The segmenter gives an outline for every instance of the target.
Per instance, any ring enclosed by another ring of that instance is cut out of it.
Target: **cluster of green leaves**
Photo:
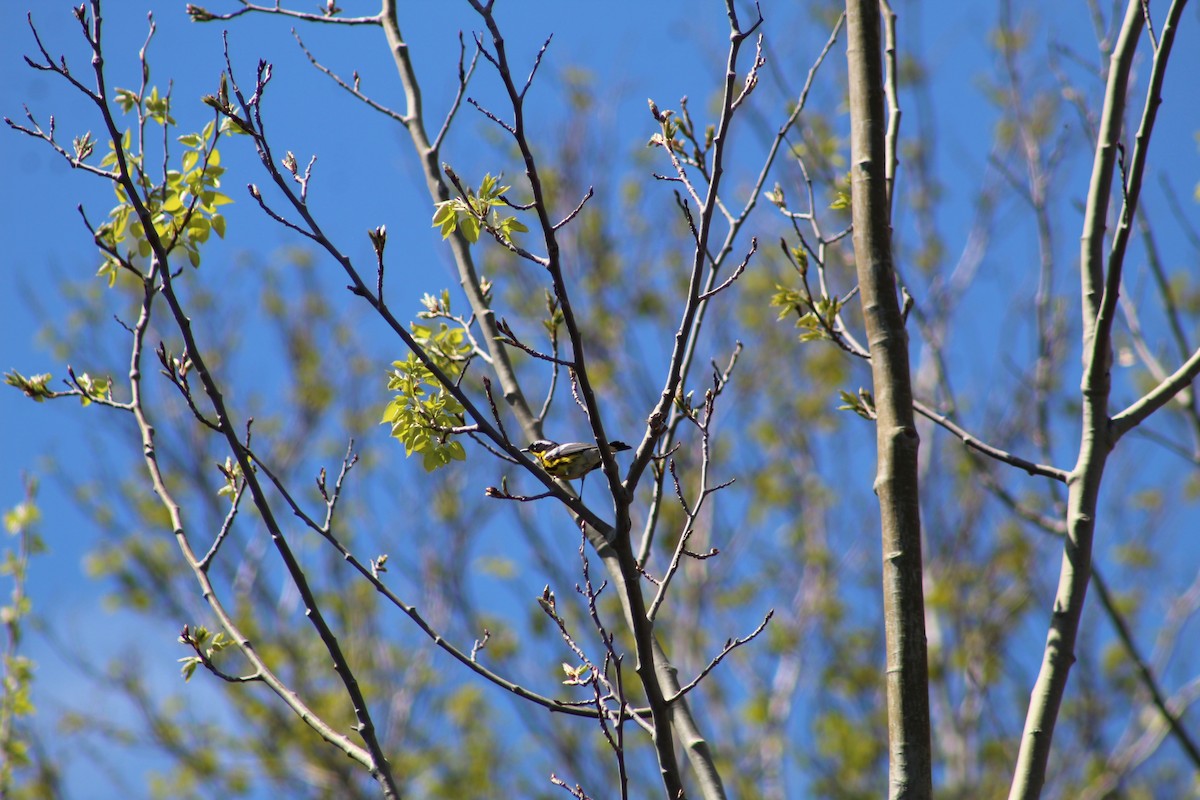
[[[859,416],[869,421],[876,419],[876,413],[873,395],[869,390],[860,387],[856,395],[844,390],[839,390],[839,394],[842,404],[838,406],[838,410],[847,411],[852,411]]]
[[[513,234],[527,232],[528,228],[515,216],[502,216],[497,209],[502,206],[512,207],[503,195],[512,187],[500,184],[501,176],[493,177],[490,173],[485,175],[477,192],[468,186],[465,196],[437,203],[432,221],[433,227],[438,227],[444,240],[459,229],[470,244],[475,244],[482,230],[487,229],[509,246],[513,244]]]
[[[25,376],[15,370],[5,374],[5,383],[18,389],[28,397],[38,402],[62,396],[77,395],[85,407],[97,400],[111,401],[112,382],[110,378],[97,378],[85,373],[74,378],[77,391],[58,392],[49,388],[49,382],[53,378],[49,372],[30,376]]]
[[[228,455],[224,462],[217,465],[217,469],[223,477],[225,482],[217,492],[218,496],[228,497],[232,503],[244,481],[241,464]],[[252,464],[251,471],[257,471]]]
[[[53,398],[57,394],[47,385],[53,376],[49,373],[42,373],[29,376],[25,376],[15,370],[5,374],[5,383],[18,389],[36,402],[42,402],[47,399]]]
[[[88,406],[95,400],[111,400],[111,390],[112,386],[110,378],[95,378],[85,372],[75,380],[81,389],[80,399],[83,406]]]
[[[405,444],[406,456],[421,453],[424,469],[433,471],[454,461],[465,461],[465,450],[460,442],[451,438],[454,429],[464,424],[464,408],[450,391],[414,353],[409,353],[405,359],[393,362],[386,389],[396,393],[384,410],[380,424],[391,424],[391,435]],[[464,371],[472,350],[465,328],[458,326],[452,327],[443,322],[436,327],[414,323],[410,326],[413,338],[442,373],[451,380],[457,380]],[[449,294],[445,289],[435,305],[438,310],[423,311],[419,316],[426,319],[451,313]],[[429,296],[425,307],[430,308]]]
[[[813,298],[806,288],[795,289],[777,285],[777,292],[772,296],[771,305],[780,308],[778,319],[782,321],[793,314],[797,315],[796,326],[802,330],[798,340],[802,342],[833,339],[830,332],[834,330],[837,318],[844,304],[844,300],[838,297],[827,297]]]
[[[155,231],[168,253],[182,246],[190,265],[197,268],[201,261],[199,248],[214,232],[223,239],[226,227],[225,220],[218,208],[233,201],[219,190],[224,170],[216,143],[221,134],[232,130],[227,123],[219,125],[214,119],[199,132],[178,136],[177,141],[185,147],[178,169],[166,169],[162,182],[156,183],[147,172],[145,153],[132,148],[132,132],[127,128],[120,144],[121,152],[151,216]],[[98,239],[108,248],[123,254],[126,261],[149,257],[152,249],[145,230],[125,187],[118,182],[113,184],[119,204],[109,213],[109,220],[97,232]],[[169,113],[170,99],[153,88],[147,97],[125,89],[116,90],[116,103],[126,115],[136,109],[140,120],[150,120],[166,128],[176,123]],[[121,261],[109,254],[97,273],[113,286]],[[120,155],[114,142],[109,142],[110,151],[101,162],[100,167],[114,167]],[[92,149],[76,143],[76,153],[86,155]]]
[[[196,669],[203,664],[206,659],[211,663],[215,655],[234,644],[221,632],[211,633],[206,627],[198,626],[193,630],[185,629],[185,633],[179,638],[180,642],[204,651],[204,658],[197,656],[191,656],[178,659],[182,666],[181,673],[186,681],[190,681]]]

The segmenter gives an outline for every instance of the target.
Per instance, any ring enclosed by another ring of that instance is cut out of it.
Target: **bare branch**
[[[477,46],[468,68],[464,69],[465,44],[461,31],[459,35],[460,53],[458,69],[459,76],[457,89],[449,109],[438,132],[434,138],[431,148],[434,152],[439,151],[465,95],[466,89],[477,65],[481,49]]]
[[[300,37],[297,31],[293,28],[292,33],[297,43],[312,65],[331,79],[339,86],[371,108],[399,123],[406,126],[409,124],[409,119],[403,115],[375,101],[360,90],[356,72],[353,84],[349,84],[338,75],[318,61],[313,53],[309,50]]]
[[[587,191],[576,207],[565,217],[552,227],[557,230],[565,226],[578,215],[586,204],[594,196],[594,187],[589,186]]]
[[[224,21],[233,19],[249,13],[258,13],[281,16],[316,23],[347,25],[380,25],[380,16],[340,17],[328,10],[319,14],[298,11],[282,7],[278,2],[271,6],[259,5],[243,0],[238,0],[244,7],[236,11],[225,13],[213,13],[202,7],[189,3],[185,10],[194,22]]]
[[[1197,351],[1173,373],[1162,381],[1151,391],[1133,404],[1113,417],[1111,430],[1115,441],[1135,427],[1174,398],[1181,392],[1188,389],[1200,374],[1200,350]]]
[[[1066,483],[1069,477],[1069,473],[1056,467],[1038,464],[1015,455],[980,440],[948,418],[919,400],[913,400],[913,407],[917,412],[939,425],[960,439],[965,446],[997,460],[1017,467],[1032,475],[1048,477],[1062,483]]]
[[[760,624],[747,636],[735,639],[728,639],[719,654],[713,658],[705,668],[690,682],[682,687],[677,694],[671,698],[669,702],[674,702],[685,695],[699,684],[730,652],[751,641],[764,631],[774,614],[774,610],[769,610]]]

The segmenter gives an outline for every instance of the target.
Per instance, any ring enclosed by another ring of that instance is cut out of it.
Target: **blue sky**
[[[353,243],[352,257],[371,259],[364,228],[386,223],[394,239],[403,230],[407,255],[399,283],[412,286],[413,298],[453,283],[436,232],[409,221],[431,215],[419,175],[394,127],[358,113],[344,94],[312,69],[293,43],[285,21],[250,16],[228,25],[235,67],[246,77],[260,56],[275,64],[269,123],[302,162],[319,153],[313,202],[333,237]],[[567,66],[584,66],[617,87],[605,112],[625,139],[623,153],[649,130],[645,98],[672,107],[681,95],[705,98],[716,84],[726,35],[721,4],[681,2],[622,4],[501,1],[513,61],[528,64],[545,35],[555,34],[544,66],[547,80]],[[67,324],[54,298],[57,279],[93,273],[98,261],[74,207],[81,202],[96,221],[113,205],[111,188],[91,176],[73,171],[43,144],[5,129],[0,136],[11,188],[0,195],[0,232],[6,247],[0,263],[0,367],[28,374],[48,371],[61,378],[66,372],[38,343],[36,332],[50,321]],[[938,170],[952,198],[939,218],[951,249],[962,247],[971,212],[967,202],[984,172],[995,112],[982,100],[979,78],[991,61],[982,39],[993,23],[991,4],[937,2],[902,11],[901,32],[923,50],[937,103]],[[77,74],[89,76],[88,59],[68,2],[9,3],[0,7],[0,113],[23,123],[22,102],[45,124],[53,113],[62,139],[100,126],[94,111],[58,77],[26,68],[19,56],[35,52],[23,7],[36,4],[35,21],[51,54],[65,54]],[[85,578],[81,556],[92,542],[88,527],[54,482],[45,480],[39,498],[50,553],[35,561],[32,593],[38,611],[54,624],[65,624],[70,638],[105,646],[90,618],[101,589]],[[62,463],[104,461],[104,452],[78,451],[94,418],[76,407],[36,405],[11,390],[0,392],[0,505],[10,507],[22,498],[21,474],[40,474],[43,455]],[[182,130],[198,129],[210,116],[195,100],[215,90],[221,64],[221,24],[191,25],[180,2],[154,2],[153,84],[174,80],[175,113]],[[439,118],[453,87],[458,29],[479,27],[463,3],[416,3],[403,20],[424,84],[429,116]],[[360,70],[367,91],[396,108],[401,102],[386,54],[375,29],[344,31],[305,26],[299,32],[318,56],[340,71]],[[1180,168],[1197,176],[1196,117],[1178,113],[1183,76],[1200,74],[1200,47],[1179,47],[1156,146],[1179,155]],[[136,81],[136,52],[146,37],[145,3],[109,1],[105,13],[110,85],[128,86]],[[205,251],[214,271],[233,280],[232,257],[245,250],[266,254],[296,241],[278,225],[231,225],[229,239]],[[1010,211],[1012,241],[1000,241],[980,291],[993,291],[1004,282],[1004,259],[1032,260],[1027,222]],[[247,214],[246,180],[262,181],[262,173],[244,148],[225,145],[226,190]],[[1057,32],[1082,51],[1093,36],[1081,2],[1041,12],[1059,16]],[[54,655],[35,637],[29,654],[41,665],[37,687],[42,702],[51,702],[46,689],[69,683]],[[469,175],[488,166],[472,155],[469,138],[480,128],[465,109],[454,142]],[[151,669],[157,680],[174,680],[176,650],[169,644]],[[786,44],[813,55],[828,32],[813,27]],[[553,92],[536,93],[533,112],[555,117]],[[373,12],[378,4],[344,1],[347,15]],[[472,89],[486,96],[495,83],[485,69]],[[1059,239],[1066,254],[1075,247],[1074,230],[1065,224]],[[1086,173],[1071,174],[1071,194],[1082,194]],[[762,4],[768,17],[791,6],[774,0]],[[984,304],[981,316],[1014,313]],[[841,43],[830,58],[845,59]],[[357,146],[341,145],[349,132]]]

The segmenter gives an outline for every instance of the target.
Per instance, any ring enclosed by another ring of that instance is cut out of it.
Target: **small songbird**
[[[542,439],[533,442],[521,451],[531,453],[538,461],[544,470],[553,477],[568,481],[581,478],[601,465],[601,454],[598,446],[592,443],[572,442],[560,444],[549,440]],[[617,452],[631,449],[630,446],[620,441],[612,441],[607,444],[612,451]]]

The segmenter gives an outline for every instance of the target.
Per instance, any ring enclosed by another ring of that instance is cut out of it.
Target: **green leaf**
[[[478,241],[480,233],[479,221],[474,216],[464,216],[461,222],[460,226],[463,236],[469,243],[473,244]]]
[[[95,275],[105,279],[108,288],[112,288],[115,284],[120,263],[110,256],[107,256]]]
[[[435,212],[432,222],[433,227],[438,227],[443,225],[449,220],[453,219],[455,213],[452,201],[445,201],[437,204]]]
[[[163,202],[161,209],[171,214],[175,215],[184,210],[185,207],[179,194],[175,192],[169,192]]]
[[[116,88],[114,94],[114,100],[123,113],[128,113],[134,108],[140,106],[140,101],[137,94],[131,90],[119,88]]]
[[[187,232],[190,238],[197,244],[204,243],[208,238],[211,230],[211,226],[208,220],[202,216],[198,215],[194,215],[189,221],[187,228]]]

